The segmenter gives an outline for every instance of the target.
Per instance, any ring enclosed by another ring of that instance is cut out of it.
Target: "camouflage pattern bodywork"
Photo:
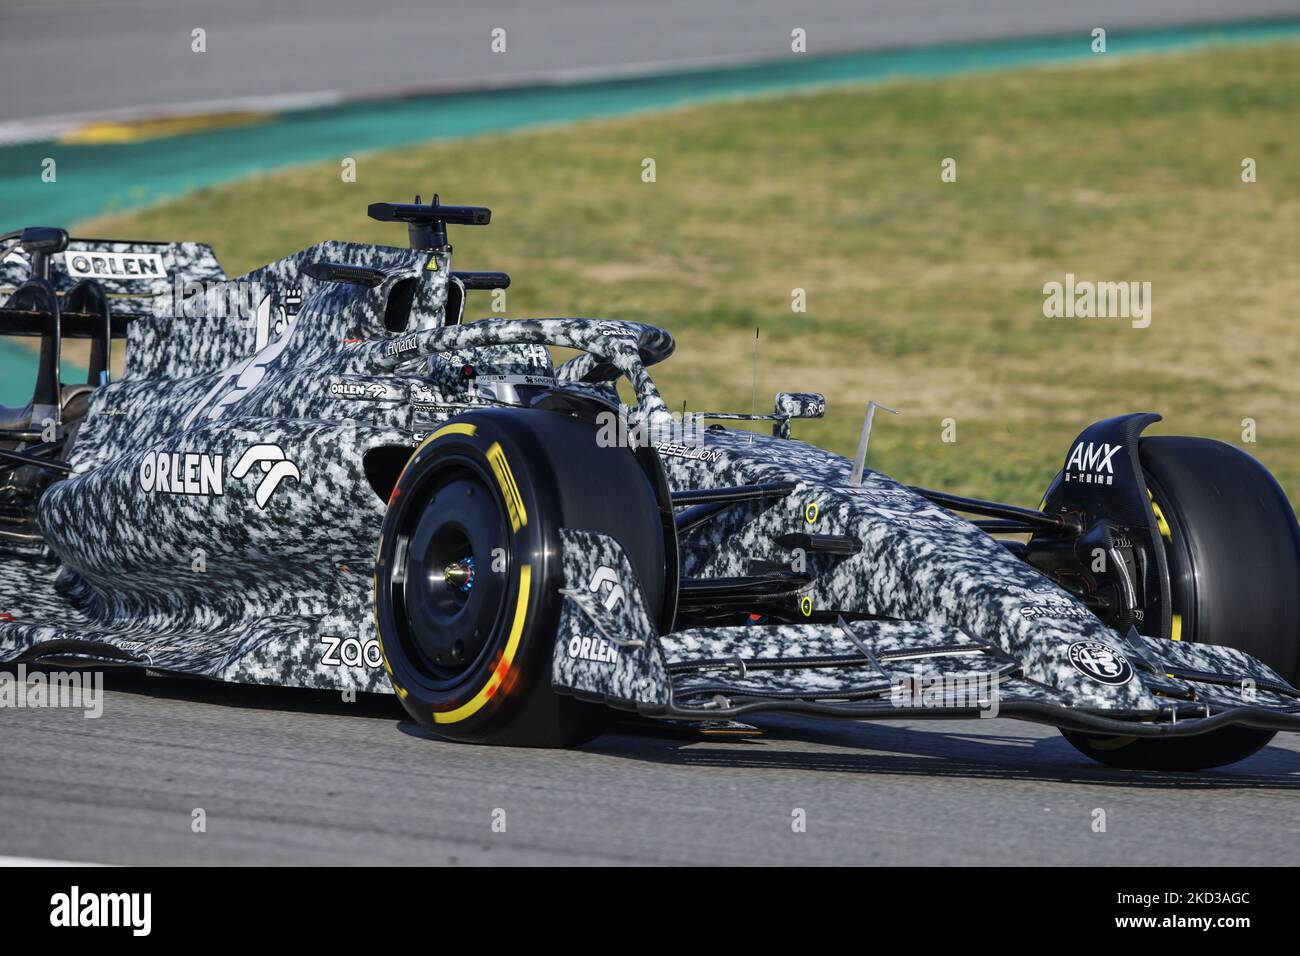
[[[0,584],[0,661],[63,657],[142,664],[156,670],[241,682],[388,692],[372,619],[374,554],[387,503],[366,468],[372,450],[415,447],[433,429],[468,408],[515,402],[520,384],[617,401],[611,378],[626,377],[636,398],[627,419],[657,436],[678,427],[646,369],[673,352],[669,333],[639,323],[578,319],[447,321],[450,254],[327,241],[237,279],[225,280],[209,249],[196,245],[103,244],[107,251],[163,255],[169,277],[111,277],[114,291],[150,304],[130,325],[124,378],[96,390],[69,454],[72,475],[51,485],[37,504],[43,547],[5,546]],[[618,543],[595,529],[562,529],[564,585],[552,665],[552,683],[560,691],[657,716],[708,718],[797,704],[807,711],[871,717],[898,711],[898,694],[922,662],[928,677],[996,681],[1004,707],[1039,720],[1075,712],[1173,725],[1226,713],[1300,723],[1300,703],[1281,677],[1246,654],[1218,647],[1180,645],[1111,630],[1062,588],[978,528],[870,468],[854,486],[848,459],[788,438],[789,418],[821,415],[825,402],[814,393],[782,393],[771,437],[713,427],[695,444],[653,442],[672,491],[790,482],[789,496],[735,504],[680,538],[681,574],[689,578],[739,577],[801,559],[810,578],[800,601],[808,623],[686,627],[659,633],[652,627],[635,573]],[[204,315],[157,307],[180,278],[248,299],[243,314]],[[858,553],[795,555],[779,542],[794,532],[857,539]],[[314,263],[344,263],[373,270],[374,284],[314,279],[303,270]],[[1075,663],[1080,648],[1122,665],[1126,680],[1098,680]],[[608,606],[588,586],[602,566],[618,575],[624,598]],[[584,354],[555,370],[550,346],[576,348]],[[941,714],[971,712],[976,703],[931,710]],[[1243,702],[1242,679],[1260,688]]]

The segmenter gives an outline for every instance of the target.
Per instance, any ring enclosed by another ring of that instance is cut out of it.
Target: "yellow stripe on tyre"
[[[472,423],[460,422],[452,422],[438,429],[428,436],[416,449],[412,457],[416,456],[426,446],[436,439],[449,435],[460,435],[473,438],[477,432],[476,426]]]
[[[521,496],[508,462],[499,442],[494,442],[485,453],[487,457],[502,491],[510,518],[513,532],[517,532],[527,525],[527,516]]]
[[[423,440],[415,449],[400,473],[395,486],[399,484],[406,471],[428,444],[437,439],[446,435],[462,435],[468,437],[475,437],[477,429],[473,423],[453,422],[438,429]]]
[[[479,711],[498,690],[508,673],[520,643],[526,617],[531,578],[531,565],[522,563],[520,570],[518,596],[514,618],[506,645],[488,680],[470,701],[450,711],[441,712],[433,711],[434,723],[448,724],[462,721]]]
[[[1167,540],[1172,540],[1172,532],[1160,506],[1155,500],[1149,489],[1148,494],[1159,531],[1162,537]]]
[[[376,575],[372,580],[372,605],[375,633],[380,645],[384,667],[396,692],[401,699],[406,699],[408,692],[397,683],[384,646],[382,631],[379,625],[378,590],[378,580]],[[473,423],[454,422],[446,425],[432,433],[417,447],[395,483],[395,487],[400,483],[406,469],[423,448],[435,439],[451,434],[475,437],[477,429]],[[378,551],[382,553],[383,543],[381,534]]]

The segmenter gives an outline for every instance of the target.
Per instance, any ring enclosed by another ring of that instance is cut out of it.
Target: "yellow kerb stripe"
[[[272,114],[252,111],[236,111],[192,116],[160,117],[149,119],[118,121],[97,121],[84,124],[59,136],[58,143],[66,145],[96,145],[130,143],[181,135],[195,132],[265,123],[274,118]]]
[[[527,611],[531,576],[531,566],[523,563],[520,567],[519,590],[515,614],[506,646],[488,681],[470,701],[454,710],[443,712],[433,712],[434,722],[441,724],[454,723],[465,719],[480,710],[497,691],[509,670],[521,639]]]

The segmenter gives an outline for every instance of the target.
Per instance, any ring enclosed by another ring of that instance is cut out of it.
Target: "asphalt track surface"
[[[688,67],[788,54],[792,28],[806,29],[810,55],[1073,33],[1100,26],[1111,30],[1297,16],[1296,0],[797,0],[657,0],[653,3],[610,0],[314,0],[7,0],[0,7],[0,120],[277,96],[376,95],[442,86],[460,87],[626,70],[630,67]],[[206,29],[207,53],[191,53],[191,30]],[[506,52],[491,52],[491,30],[506,29]]]
[[[437,742],[409,721],[393,699],[375,696],[347,704],[331,695],[120,675],[109,681],[102,718],[88,719],[72,709],[5,711],[0,744],[0,856],[123,864],[292,863],[331,864],[908,864],[1181,865],[1294,864],[1298,833],[1295,806],[1300,783],[1300,736],[1281,739],[1248,760],[1219,771],[1164,775],[1110,770],[1077,754],[1053,729],[1014,721],[848,723],[769,717],[762,738],[725,740],[620,729],[575,752],[511,750]],[[206,833],[191,832],[195,807],[206,813]],[[796,809],[806,812],[806,832],[793,830]],[[1106,832],[1092,830],[1098,809],[1105,811]]]

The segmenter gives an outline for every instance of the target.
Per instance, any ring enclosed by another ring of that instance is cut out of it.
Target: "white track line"
[[[6,856],[0,855],[0,867],[96,867],[109,866],[109,864],[95,863],[79,861],[59,860],[29,857]]]
[[[70,114],[0,121],[0,147],[56,139],[91,123],[110,122],[130,123],[148,120],[197,117],[225,113],[273,113],[320,108],[351,102],[377,101],[522,88],[564,86],[603,81],[655,78],[696,71],[762,64],[776,58],[749,54],[734,54],[598,66],[478,76],[419,86],[378,87],[347,94],[332,89],[306,93],[240,97],[137,108]]]

